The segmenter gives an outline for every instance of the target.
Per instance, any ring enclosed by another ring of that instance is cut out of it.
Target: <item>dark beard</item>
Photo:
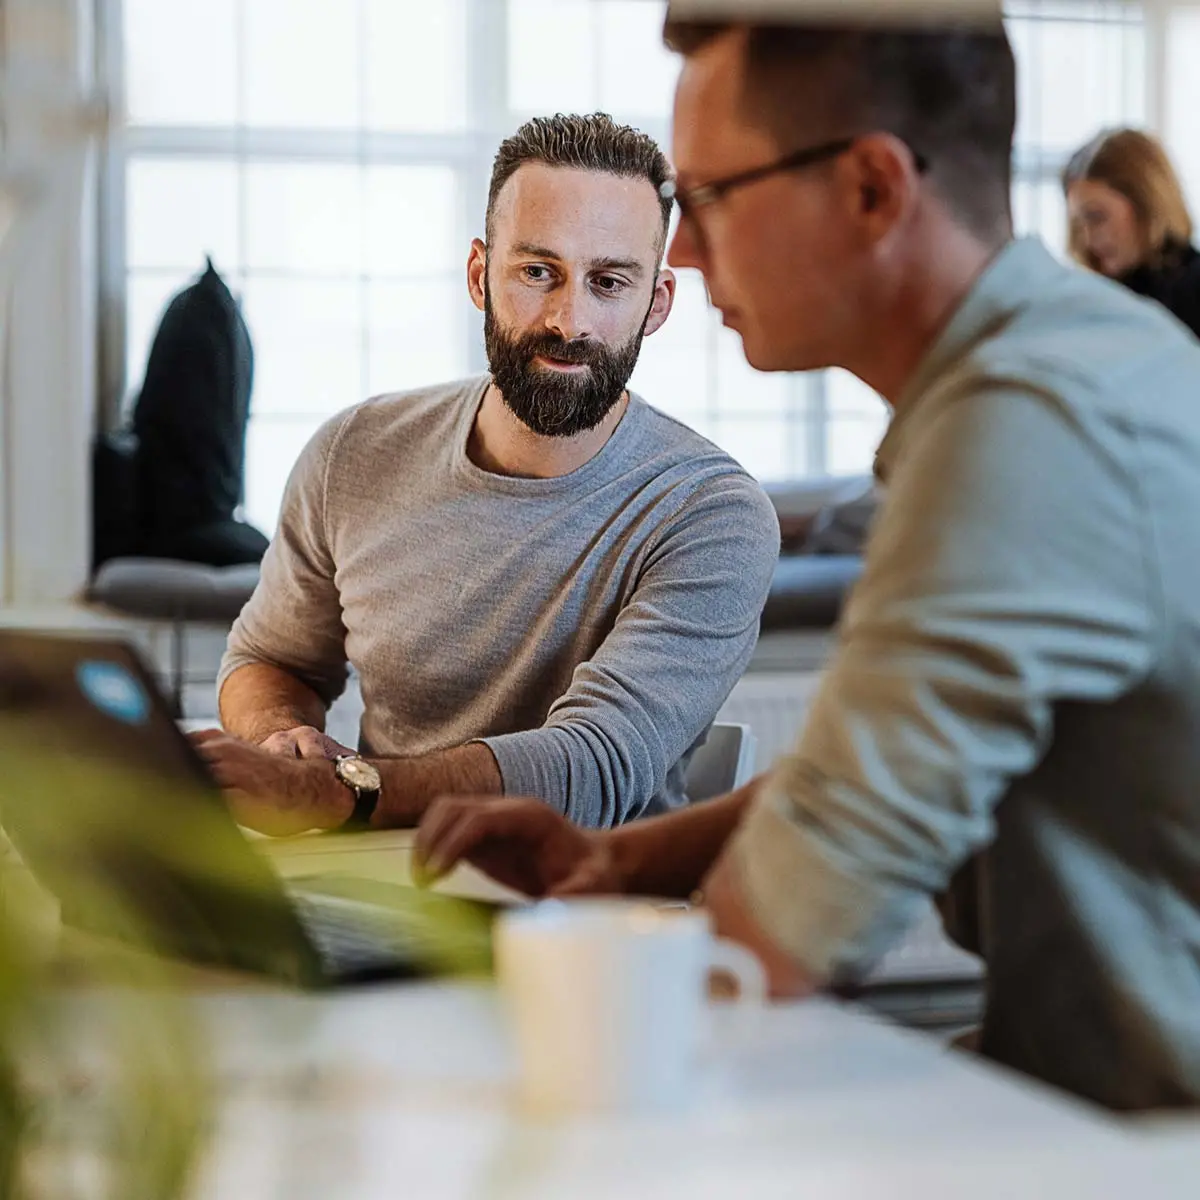
[[[495,317],[489,294],[485,292],[485,345],[491,373],[507,407],[534,433],[546,437],[569,438],[596,428],[619,402],[639,357],[646,321],[626,344],[614,349],[602,343],[585,340],[568,341],[557,335],[536,333],[514,338],[501,329]],[[577,374],[560,374],[533,365],[533,359],[540,355],[570,363],[587,363],[589,371]]]

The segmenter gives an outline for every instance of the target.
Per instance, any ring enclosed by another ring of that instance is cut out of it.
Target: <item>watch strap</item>
[[[344,777],[340,770],[340,764],[348,759],[355,759],[358,755],[346,755],[335,760],[335,773],[340,782],[354,793],[354,806],[351,814],[341,827],[342,831],[349,832],[364,831],[370,829],[372,819],[378,805],[381,793],[380,788],[365,788],[355,784]]]
[[[354,808],[351,815],[342,827],[344,831],[350,832],[367,830],[371,828],[371,822],[380,798],[380,789],[375,788],[369,789],[355,787],[351,789],[355,792]]]

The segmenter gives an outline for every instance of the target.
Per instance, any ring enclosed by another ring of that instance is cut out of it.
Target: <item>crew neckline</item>
[[[485,470],[470,459],[467,449],[470,436],[488,388],[493,381],[490,374],[476,380],[460,415],[455,437],[453,469],[458,477],[481,489],[510,495],[543,496],[572,491],[598,477],[603,477],[611,461],[619,458],[636,437],[644,416],[646,405],[640,397],[628,389],[629,403],[619,423],[606,443],[591,459],[569,474],[547,478],[532,478],[503,475]]]

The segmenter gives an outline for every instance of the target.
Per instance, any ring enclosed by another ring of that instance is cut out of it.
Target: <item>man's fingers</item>
[[[597,857],[588,857],[582,861],[561,881],[549,889],[549,895],[553,897],[564,897],[603,894],[610,894],[614,891],[601,862]]]
[[[200,747],[213,741],[226,739],[230,736],[223,730],[218,728],[212,728],[192,732],[186,735],[193,746]]]
[[[339,744],[320,731],[312,727],[302,727],[293,731],[295,748],[298,757],[310,759],[331,759],[337,757],[345,751]]]
[[[230,768],[229,764],[225,760],[218,758],[210,758],[207,765],[214,779],[222,789],[228,789],[235,786],[239,777],[238,772]]]
[[[510,841],[514,850],[527,850],[541,838],[536,818],[545,810],[541,802],[481,796],[443,798],[428,814],[419,831],[416,846],[417,858],[424,873],[435,880],[445,874],[461,861],[471,861],[473,853],[487,843]]]
[[[413,845],[413,864],[415,870],[425,872],[428,859],[447,825],[459,810],[459,801],[457,797],[443,796],[434,800],[425,813],[418,827]]]
[[[294,758],[331,760],[354,752],[313,726],[299,726],[288,730],[280,731],[263,740],[259,748],[276,756]]]
[[[414,848],[414,873],[423,882],[434,882],[454,867],[461,853],[458,848],[463,844],[461,835],[456,835],[459,825],[471,814],[472,808],[487,802],[481,797],[443,797],[432,806],[419,826]]]
[[[194,744],[194,748],[203,759],[210,763],[228,752],[230,744],[226,738],[214,738],[201,743]]]
[[[284,731],[273,734],[259,743],[259,748],[265,752],[280,757],[298,757],[298,751],[293,731]]]

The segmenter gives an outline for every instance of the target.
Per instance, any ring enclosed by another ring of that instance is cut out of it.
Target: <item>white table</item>
[[[216,1129],[189,1200],[608,1200],[620,1200],[899,1197],[927,1200],[1169,1199],[1200,1196],[1200,1135],[1185,1127],[1145,1137],[1096,1110],[827,999],[755,1011],[717,1007],[693,1105],[668,1119],[535,1124],[522,1118],[515,1103],[516,1066],[499,999],[489,987],[447,983],[304,995],[203,979],[190,997],[219,1098]],[[409,852],[407,835],[392,836],[271,850],[286,875],[350,868],[394,881]],[[66,1024],[87,1043],[100,998],[76,991],[65,1002],[85,1009]],[[468,873],[451,880],[453,890],[486,895],[492,885]]]
[[[324,997],[237,993],[205,995],[194,1002],[211,1039],[224,1102],[220,1131],[192,1200],[419,1197],[423,1200],[575,1200],[672,1197],[973,1197],[1196,1197],[1200,1185],[1200,1138],[1141,1148],[1134,1135],[1107,1116],[827,1000],[770,1009],[750,1018],[737,1009],[714,1009],[713,1034],[693,1108],[670,1119],[533,1124],[522,1119],[514,1103],[515,1064],[497,997],[487,988],[445,984],[388,988]]]
[[[412,849],[415,833],[409,829],[342,834],[311,834],[285,839],[271,839],[252,835],[255,847],[269,859],[284,878],[343,873],[352,874],[360,878],[400,884],[411,883]],[[438,885],[438,889],[455,895],[504,901],[523,898],[469,866],[460,866]]]

